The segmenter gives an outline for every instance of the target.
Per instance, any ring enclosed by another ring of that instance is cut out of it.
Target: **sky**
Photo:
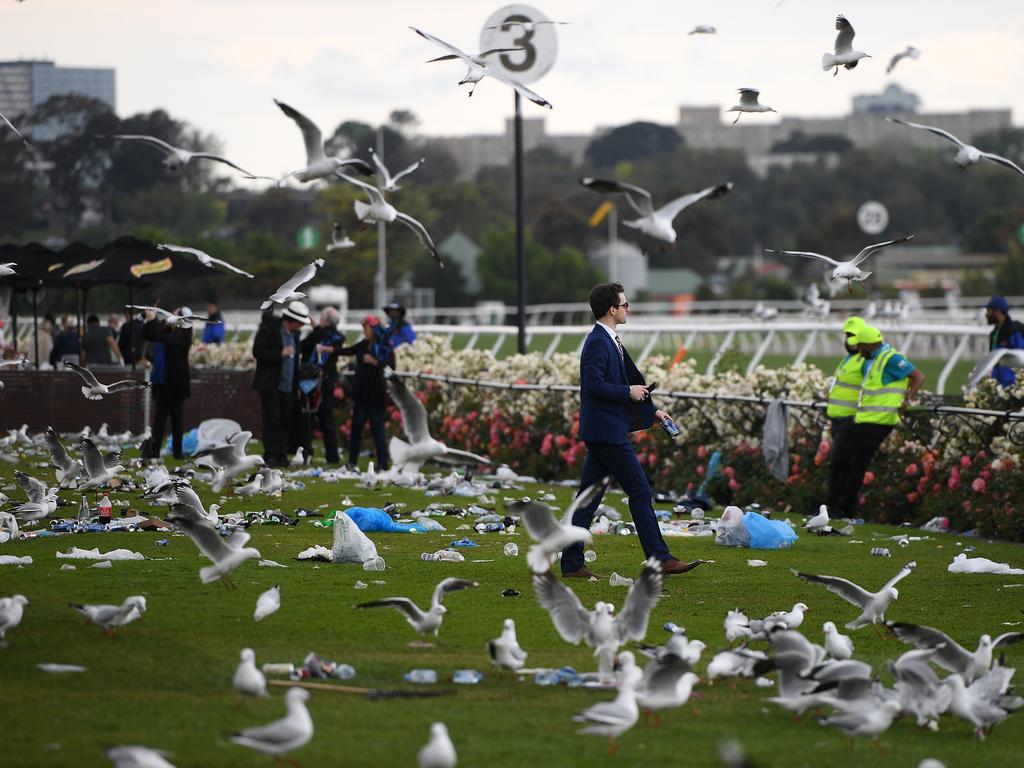
[[[488,77],[468,99],[468,86],[457,86],[466,69],[458,62],[425,63],[443,52],[407,28],[416,26],[476,54],[485,20],[503,5],[475,0],[79,0],[0,0],[0,59],[49,58],[64,66],[103,66],[117,69],[117,105],[120,116],[161,108],[218,137],[228,158],[258,173],[276,176],[305,165],[299,130],[273,105],[276,97],[308,115],[328,134],[344,119],[378,124],[396,107],[416,113],[423,135],[444,136],[502,132],[513,103],[510,89]],[[539,0],[533,6],[553,20],[571,22],[555,29],[558,53],[552,70],[530,86],[554,105],[550,110],[524,102],[524,116],[545,118],[548,134],[590,133],[594,128],[644,120],[674,125],[679,105],[732,105],[739,87],[761,88],[761,101],[790,116],[846,115],[853,95],[877,92],[893,81],[921,96],[923,112],[1009,107],[1018,126],[1024,119],[1024,71],[1019,58],[1024,22],[1024,4],[1018,0],[979,0],[971,5],[914,0],[863,0],[845,4],[811,0],[641,0]],[[821,69],[821,55],[834,44],[834,16],[844,11],[858,33],[853,47],[875,56],[834,78]],[[920,60],[904,60],[889,79],[884,73],[888,58],[910,44],[923,51]],[[716,36],[686,35],[697,23],[716,26]],[[777,117],[756,115],[746,119],[768,121]]]

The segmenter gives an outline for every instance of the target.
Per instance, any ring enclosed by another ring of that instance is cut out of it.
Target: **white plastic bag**
[[[335,521],[333,527],[334,540],[331,555],[331,563],[361,563],[378,558],[378,554],[374,543],[365,535],[345,512],[340,510],[335,512]]]
[[[750,535],[744,523],[744,512],[736,506],[727,506],[718,522],[716,533],[716,544],[727,546],[750,547]]]

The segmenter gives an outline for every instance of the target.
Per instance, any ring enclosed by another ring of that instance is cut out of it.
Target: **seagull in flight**
[[[380,607],[393,607],[404,615],[408,623],[420,634],[431,634],[436,637],[447,609],[442,603],[446,595],[451,592],[479,586],[478,582],[459,578],[449,577],[438,583],[433,591],[430,608],[425,611],[421,609],[408,598],[404,597],[385,598],[357,605],[357,609]]]
[[[472,96],[476,86],[483,78],[489,76],[512,88],[524,97],[543,107],[552,108],[550,102],[543,98],[520,82],[498,71],[489,69],[486,62],[486,57],[491,54],[523,50],[519,48],[502,48],[490,49],[473,57],[439,38],[414,27],[410,27],[413,31],[436,45],[449,52],[448,54],[431,60],[427,63],[445,60],[460,59],[467,65],[468,71],[458,85],[473,84],[468,96]]]
[[[836,17],[835,28],[838,32],[835,42],[835,48],[834,53],[824,53],[822,60],[822,67],[825,72],[834,68],[834,76],[838,74],[838,68],[842,66],[849,70],[856,67],[860,59],[871,56],[863,52],[853,50],[852,45],[855,35],[855,31],[851,24],[842,14]]]
[[[81,461],[77,459],[72,460],[52,427],[47,427],[44,436],[44,442],[51,454],[52,461],[57,470],[56,477],[58,483],[62,488],[74,484],[83,467]]]
[[[906,58],[917,59],[921,56],[921,51],[915,47],[908,45],[906,49],[894,55],[887,66],[886,70],[886,74],[890,74],[900,61]]]
[[[189,312],[185,314],[177,314],[155,306],[141,305],[124,305],[128,308],[135,309],[144,312],[149,311],[153,311],[165,321],[184,329],[191,329],[194,322],[201,322],[209,324],[221,324],[222,320],[210,320],[206,318],[199,317]]]
[[[893,240],[867,246],[852,259],[848,261],[838,261],[830,257],[815,252],[793,251],[782,251],[766,249],[766,253],[792,255],[815,259],[826,262],[834,267],[831,276],[831,280],[846,280],[850,291],[852,292],[852,281],[862,282],[873,273],[862,271],[859,267],[866,259],[887,247],[914,239],[914,234]]]
[[[373,169],[363,160],[356,158],[343,158],[326,155],[321,131],[315,123],[303,114],[286,104],[275,99],[275,103],[285,115],[293,120],[301,131],[305,147],[307,159],[305,167],[290,173],[278,180],[277,185],[282,188],[290,177],[300,182],[307,182],[328,177],[342,168],[353,167],[358,172],[365,175],[373,175]]]
[[[166,243],[156,246],[160,249],[180,253],[188,254],[194,256],[202,266],[213,270],[214,265],[219,265],[224,267],[230,271],[244,276],[250,278],[254,278],[254,275],[238,268],[223,260],[213,257],[198,249]]]
[[[299,287],[313,279],[316,275],[318,270],[325,265],[325,259],[317,258],[296,272],[289,280],[284,283],[266,300],[262,303],[260,309],[265,310],[273,304],[282,304],[305,297],[306,293],[296,292]]]
[[[339,222],[333,222],[332,227],[330,241],[326,249],[329,253],[335,250],[340,250],[354,248],[356,244],[343,230]]]
[[[360,200],[354,201],[355,212],[360,221],[369,224],[381,221],[391,223],[397,220],[413,231],[441,268],[445,266],[442,258],[424,226],[417,220],[402,212],[386,201],[382,192],[376,187],[368,183],[347,175],[338,171],[336,175],[346,181],[363,189],[371,199],[371,203],[366,203]]]
[[[82,437],[79,443],[79,449],[83,456],[83,463],[89,479],[80,486],[81,491],[107,484],[120,473],[125,472],[125,467],[119,463],[108,466],[103,455],[90,438]],[[113,454],[114,461],[120,460],[120,452]]]
[[[254,179],[258,177],[223,157],[205,152],[193,152],[176,147],[158,138],[146,135],[127,135],[120,134],[112,136],[114,139],[126,141],[137,141],[156,148],[166,154],[162,162],[172,172],[178,172],[192,161],[206,159],[227,165],[243,173],[247,178]]]
[[[537,27],[544,25],[567,25],[571,22],[546,20],[534,21],[509,20],[499,24],[486,27],[483,29],[490,30],[497,30],[508,31],[510,27],[518,27],[523,29],[528,34],[536,31]],[[510,49],[514,51],[519,49]],[[487,54],[479,54],[483,56]]]
[[[223,538],[215,527],[194,507],[179,503],[171,506],[170,512],[166,516],[166,520],[175,524],[191,539],[196,546],[213,564],[200,569],[199,574],[201,581],[205,584],[221,578],[228,589],[237,589],[229,573],[247,560],[261,557],[259,550],[245,547],[251,535],[247,531],[237,530],[227,539]]]
[[[392,176],[375,151],[371,148],[370,153],[377,170],[378,181],[383,182],[380,187],[381,191],[386,193],[395,191],[401,188],[397,184],[398,180],[414,172],[422,163],[426,162],[425,158],[422,158],[410,165],[394,176]]]
[[[694,29],[689,32],[688,35],[700,34],[704,34],[711,35],[717,34],[717,31],[715,27],[710,25],[697,25]]]
[[[958,149],[954,159],[961,169],[965,169],[969,166],[984,160],[1003,166],[1024,176],[1024,170],[1014,162],[1002,156],[985,152],[971,145],[967,144],[952,134],[940,128],[914,123],[893,117],[884,117],[887,121],[913,128],[925,130],[946,139],[956,145]]]
[[[984,379],[988,377],[996,366],[1003,366],[1013,368],[1024,368],[1024,350],[1002,348],[998,348],[987,354],[975,367],[970,373],[967,385],[968,391],[976,388]]]
[[[996,649],[1024,641],[1024,632],[1012,632],[1001,634],[994,639],[988,634],[981,634],[976,651],[966,649],[940,630],[925,626],[896,622],[887,622],[886,627],[902,642],[915,646],[919,649],[936,649],[936,654],[929,659],[938,666],[952,673],[959,673],[968,684],[990,670]]]
[[[13,124],[7,117],[0,113],[0,122],[7,125],[21,140],[27,147],[32,148],[30,143],[25,137]]]
[[[740,102],[732,107],[726,112],[739,112],[732,124],[736,124],[739,120],[743,113],[755,113],[778,112],[773,108],[766,105],[760,104],[758,100],[760,91],[755,88],[741,88],[737,90],[740,94]]]
[[[65,362],[65,366],[74,371],[80,376],[87,386],[82,386],[81,391],[86,398],[93,400],[100,400],[105,395],[124,390],[149,388],[149,382],[130,380],[124,380],[112,383],[108,385],[100,384],[93,373],[89,369],[70,362]]]
[[[581,178],[580,184],[600,194],[623,194],[633,209],[639,214],[642,218],[621,222],[626,226],[636,229],[654,238],[671,244],[675,243],[677,235],[673,225],[674,219],[685,209],[704,199],[712,199],[720,197],[731,191],[734,185],[730,182],[707,188],[699,192],[682,196],[654,210],[652,195],[646,190],[634,185],[616,181],[590,178]]]
[[[9,262],[7,263],[0,263],[0,277],[4,277],[9,276],[16,274],[14,268],[18,264],[14,262]]]
[[[804,574],[793,570],[794,575],[807,582],[821,585],[838,596],[861,609],[861,615],[845,624],[845,628],[854,630],[870,624],[877,627],[878,622],[883,624],[885,612],[893,601],[898,600],[899,595],[895,585],[914,570],[916,563],[912,561],[906,565],[877,592],[872,593],[845,579],[833,576]]]
[[[215,479],[211,485],[213,491],[219,494],[229,479],[246,474],[265,464],[263,457],[257,454],[249,455],[245,453],[245,448],[252,435],[251,431],[240,431],[231,435],[225,443],[196,452],[192,456],[193,460],[209,456],[209,463],[219,469]]]

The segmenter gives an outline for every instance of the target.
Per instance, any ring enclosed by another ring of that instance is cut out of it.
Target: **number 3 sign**
[[[558,47],[554,24],[538,10],[526,5],[510,5],[502,8],[488,18],[481,33],[480,50],[485,51],[501,48],[518,48],[522,50],[492,54],[487,57],[487,67],[503,73],[525,84],[537,81],[550,70],[556,59]]]

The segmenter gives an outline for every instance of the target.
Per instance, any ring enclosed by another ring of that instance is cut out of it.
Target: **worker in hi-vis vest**
[[[837,504],[841,515],[850,516],[855,512],[864,476],[876,451],[899,422],[901,414],[907,404],[915,400],[924,382],[924,375],[908,360],[890,345],[885,343],[881,332],[873,326],[864,325],[857,334],[858,349],[864,360],[862,371],[863,375],[856,414],[854,418],[853,443],[850,454],[847,475]]]
[[[828,490],[826,504],[830,511],[836,509],[846,476],[853,442],[854,420],[857,410],[863,376],[862,370],[864,359],[859,353],[856,339],[857,333],[867,324],[861,317],[851,316],[843,324],[845,354],[837,366],[834,375],[834,381],[829,391],[827,413],[831,423],[831,449],[829,455]]]

